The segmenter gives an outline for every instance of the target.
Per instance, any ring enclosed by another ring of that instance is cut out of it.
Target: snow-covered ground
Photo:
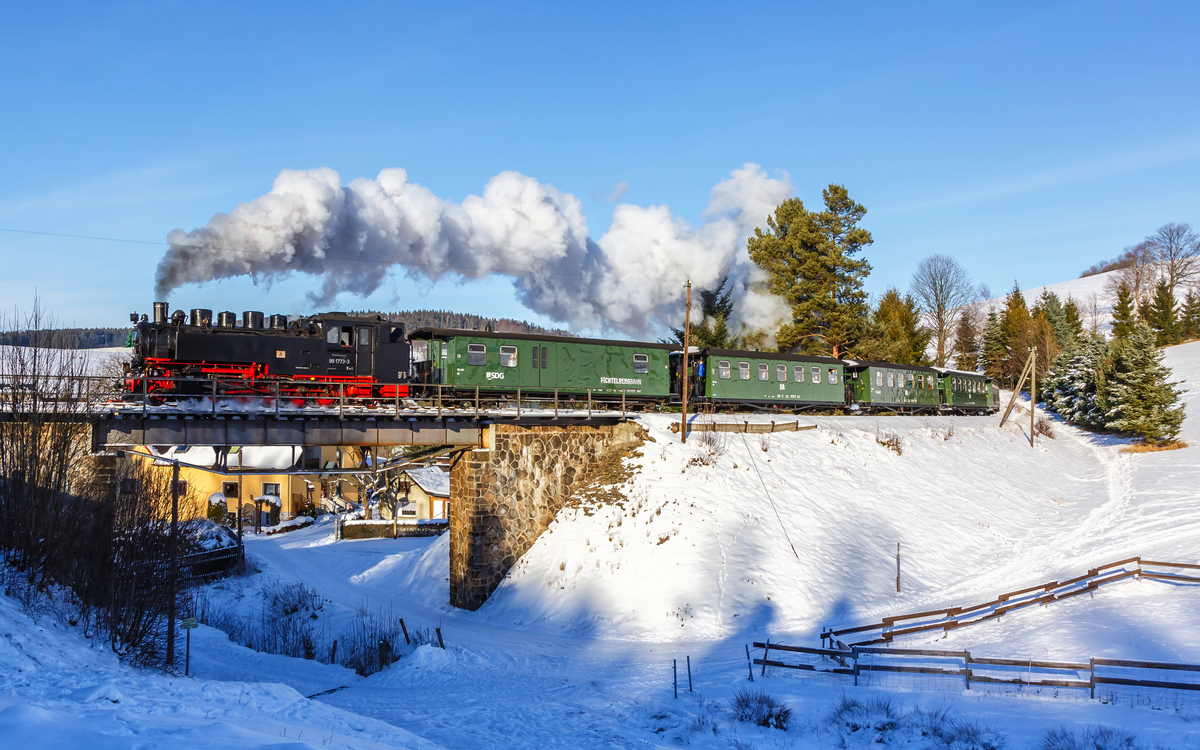
[[[799,417],[819,429],[762,436],[721,433],[725,444],[706,447],[696,432],[681,446],[666,415],[642,418],[649,434],[619,505],[564,510],[478,613],[448,606],[448,536],[335,542],[328,520],[289,534],[249,538],[246,550],[263,572],[221,583],[211,594],[248,614],[269,581],[304,582],[328,600],[322,615],[331,634],[359,608],[389,608],[414,628],[440,626],[448,649],[421,646],[384,671],[364,679],[340,667],[249,652],[206,627],[193,632],[194,679],[166,677],[125,668],[61,623],[31,621],[8,600],[0,601],[0,737],[15,747],[217,747],[238,746],[347,747],[824,747],[904,744],[939,747],[903,719],[894,728],[851,731],[830,721],[838,698],[891,698],[898,708],[942,709],[1006,734],[1009,748],[1039,747],[1047,729],[1102,724],[1126,728],[1146,747],[1200,746],[1198,696],[1126,691],[1109,704],[1067,694],[988,693],[921,677],[879,679],[856,688],[846,677],[773,671],[748,683],[745,645],[754,640],[817,645],[820,626],[868,623],[884,615],[983,601],[1003,591],[1081,574],[1091,567],[1132,555],[1200,563],[1197,449],[1124,455],[1122,440],[1084,433],[1055,421],[1056,438],[1028,447],[1028,412],[999,429],[998,418]],[[969,650],[976,656],[1086,660],[1091,656],[1200,663],[1200,587],[1130,580],[1058,604],[1015,612],[995,621],[899,644]],[[795,712],[788,732],[733,721],[727,700],[740,687],[763,688]],[[1167,360],[1179,379],[1200,380],[1200,342],[1168,349]],[[1182,438],[1200,447],[1200,421],[1186,420]],[[895,591],[895,548],[902,543],[902,594]],[[683,694],[672,698],[672,661],[677,659]],[[1190,416],[1200,408],[1200,387],[1185,395]],[[892,432],[899,438],[901,454],[879,443]],[[695,693],[687,693],[686,657],[690,657]]]

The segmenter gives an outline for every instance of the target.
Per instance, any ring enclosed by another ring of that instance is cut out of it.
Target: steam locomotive
[[[171,314],[166,302],[155,302],[152,319],[132,314],[135,355],[127,367],[124,388],[127,394],[198,396],[210,394],[218,377],[226,387],[222,395],[333,396],[342,393],[350,397],[407,397],[410,365],[410,349],[403,324],[394,324],[379,315],[355,315],[333,312],[290,320],[285,315],[246,311],[239,322],[234,312],[221,312],[214,318],[211,309],[192,309],[189,317],[180,309]]]

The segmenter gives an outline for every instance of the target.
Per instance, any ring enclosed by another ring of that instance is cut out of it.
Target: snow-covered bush
[[[1003,750],[1007,745],[1007,735],[981,722],[963,720],[944,708],[929,709],[918,707],[902,713],[888,697],[862,701],[847,697],[843,694],[833,710],[828,722],[830,730],[840,737],[842,746],[873,746],[880,744],[888,746],[921,742],[920,746],[932,750]]]
[[[1134,735],[1124,730],[1103,726],[1089,726],[1078,732],[1064,727],[1048,730],[1040,746],[1042,750],[1134,750],[1141,747]]]
[[[196,552],[209,551],[238,546],[237,533],[230,528],[206,518],[187,521],[181,524],[181,535],[185,542],[185,546]]]
[[[298,517],[277,523],[262,530],[268,535],[298,530],[310,526],[315,522],[313,518],[308,516],[298,516]]]
[[[898,728],[901,717],[889,698],[879,698],[863,701],[848,697],[843,693],[831,714],[830,723],[836,731],[848,731],[852,733],[867,729],[877,732],[884,732]]]
[[[745,688],[739,688],[730,700],[730,707],[737,721],[750,722],[759,726],[775,728],[786,731],[791,717],[791,708],[785,703],[775,698],[764,691]]]

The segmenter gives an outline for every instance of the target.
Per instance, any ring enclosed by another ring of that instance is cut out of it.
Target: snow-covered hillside
[[[682,446],[667,415],[642,418],[650,439],[631,460],[622,503],[564,510],[479,612],[457,611],[448,605],[448,537],[333,542],[332,523],[248,541],[248,553],[263,572],[223,583],[211,596],[231,602],[245,617],[269,580],[303,582],[326,598],[330,623],[344,622],[357,607],[388,607],[415,628],[440,626],[448,650],[423,645],[381,673],[363,679],[339,667],[248,652],[207,627],[196,631],[192,680],[130,670],[48,615],[35,624],[9,600],[0,601],[0,736],[31,747],[48,738],[50,747],[248,746],[337,747],[810,747],[927,744],[912,719],[897,719],[893,729],[854,733],[830,720],[838,696],[892,699],[900,715],[911,708],[941,709],[1006,735],[1009,748],[1038,747],[1048,729],[1098,723],[1126,727],[1144,746],[1195,746],[1200,740],[1197,696],[1127,695],[1113,704],[1067,695],[985,695],[914,678],[854,687],[841,676],[774,672],[748,683],[745,645],[755,639],[816,645],[819,627],[869,622],[885,615],[977,601],[1132,555],[1200,563],[1197,447],[1162,453],[1122,454],[1123,440],[1081,432],[1054,419],[1056,436],[1029,448],[1027,411],[1001,429],[998,418],[797,417],[818,429],[765,436],[726,434],[724,445],[706,446],[697,432]],[[1200,587],[1130,580],[1083,597],[1005,615],[1001,620],[905,642],[1001,657],[1083,660],[1096,656],[1200,663]],[[734,722],[727,701],[741,687],[763,689],[792,706],[795,716],[788,732]],[[1167,362],[1184,381],[1200,380],[1200,342],[1168,349]],[[672,698],[672,659],[686,692],[687,656],[697,692]],[[1200,422],[1187,419],[1182,438],[1200,446]],[[895,543],[902,543],[902,593],[895,592]],[[1193,418],[1200,407],[1200,387],[1184,397]],[[900,453],[883,445],[898,436]]]

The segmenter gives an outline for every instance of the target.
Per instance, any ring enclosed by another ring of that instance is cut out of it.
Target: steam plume
[[[439,279],[448,274],[474,280],[495,273],[510,276],[520,300],[530,309],[576,327],[617,331],[634,336],[651,336],[680,321],[685,279],[698,288],[712,288],[728,273],[734,288],[735,322],[766,329],[788,313],[782,301],[765,293],[761,271],[748,260],[744,240],[792,190],[787,177],[772,179],[756,164],[746,164],[714,187],[700,227],[691,226],[662,206],[616,205],[609,231],[593,242],[578,198],[518,173],[506,171],[490,179],[480,196],[469,196],[460,204],[444,201],[397,169],[384,169],[376,179],[358,178],[343,187],[340,176],[330,168],[280,172],[270,192],[213,217],[205,227],[188,232],[173,230],[156,274],[156,298],[162,299],[179,286],[244,275],[268,281],[297,272],[318,277],[319,283],[308,299],[317,308],[331,306],[340,294],[369,295],[385,282],[393,265],[413,278]]]

